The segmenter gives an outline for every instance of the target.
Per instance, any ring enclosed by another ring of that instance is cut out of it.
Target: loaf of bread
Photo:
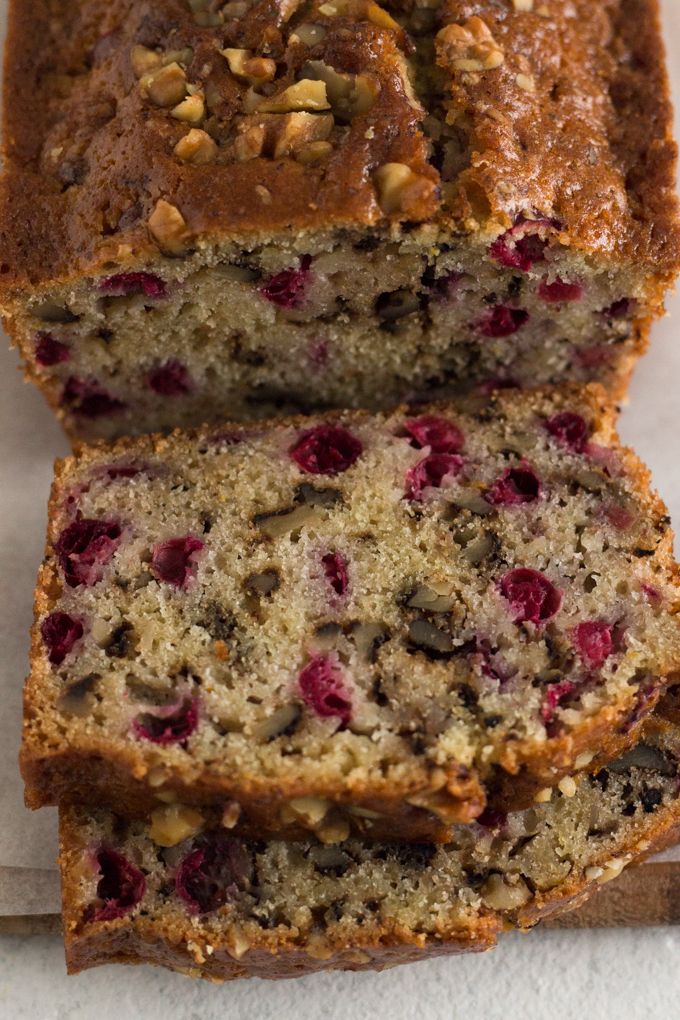
[[[5,169],[0,198],[0,309],[27,368],[73,436],[102,437],[335,406],[383,409],[404,400],[438,398],[456,390],[596,379],[620,394],[679,263],[671,117],[656,0],[399,0],[382,7],[372,0],[338,0],[302,5],[296,0],[76,0],[56,6],[47,0],[11,0],[5,102]]]
[[[565,779],[549,801],[521,812],[451,829],[449,844],[367,844],[354,840],[328,848],[317,843],[251,842],[232,837],[219,813],[172,805],[157,810],[150,820],[131,822],[101,810],[63,809],[61,813],[61,863],[67,963],[71,972],[109,962],[150,962],[214,981],[249,976],[270,978],[291,977],[318,970],[381,968],[440,954],[488,949],[505,928],[528,928],[543,917],[574,908],[602,884],[616,877],[627,864],[677,838],[680,813],[678,790],[680,747],[677,729],[668,725],[650,728],[643,743],[599,773],[578,783]]]
[[[612,410],[597,387],[531,394],[502,393],[467,410],[452,404],[374,415],[356,413],[132,439],[86,447],[59,465],[51,499],[48,547],[37,590],[31,673],[26,690],[22,763],[30,806],[60,802],[112,804],[123,814],[142,814],[167,799],[226,805],[244,834],[295,837],[311,830],[328,843],[356,833],[372,839],[445,840],[450,822],[472,820],[488,807],[517,808],[568,773],[601,762],[635,741],[637,728],[680,665],[678,585],[666,510],[648,488],[647,471],[615,439]]]

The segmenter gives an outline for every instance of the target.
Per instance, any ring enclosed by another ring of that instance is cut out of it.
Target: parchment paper
[[[46,506],[54,458],[69,452],[65,439],[38,392],[22,382],[15,353],[7,351],[5,338],[0,334],[0,672],[0,916],[52,913],[59,907],[56,869],[56,811],[29,812],[23,807],[22,787],[16,763],[20,735],[21,689],[26,670],[33,587],[44,544]],[[655,327],[650,351],[637,370],[620,427],[624,440],[635,448],[652,470],[655,483],[669,509],[676,528],[680,532],[680,294],[668,302],[668,317]],[[680,106],[680,4],[675,0],[663,0],[665,30],[676,106]],[[0,0],[0,34],[4,26],[6,1]],[[680,861],[680,849],[676,848],[662,856]]]

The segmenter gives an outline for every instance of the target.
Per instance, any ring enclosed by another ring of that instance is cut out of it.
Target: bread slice
[[[124,814],[142,813],[170,797],[193,803],[231,803],[243,832],[294,837],[311,829],[330,843],[355,832],[371,838],[443,839],[449,822],[475,819],[486,806],[517,808],[563,776],[632,744],[637,728],[680,663],[677,581],[665,508],[649,490],[646,469],[616,441],[613,409],[595,388],[521,395],[508,392],[474,408],[446,405],[374,416],[353,413],[130,440],[83,449],[58,465],[50,504],[48,545],[37,588],[31,674],[26,685],[22,764],[30,806],[59,802],[112,803]]]
[[[512,4],[511,0],[419,0],[413,3],[342,0],[311,5],[217,0],[78,0],[57,6],[47,0],[11,0],[5,90],[5,171],[0,188],[0,310],[27,369],[73,436],[93,438],[331,407],[387,408],[405,399],[431,399],[450,389],[597,380],[621,395],[680,264],[672,116],[656,0],[545,0]]]
[[[256,843],[235,839],[223,826],[221,816],[176,805],[155,811],[152,821],[130,822],[101,810],[61,809],[61,863],[67,963],[71,972],[106,963],[155,963],[214,981],[254,975],[267,978],[292,977],[323,969],[378,969],[441,954],[489,949],[501,931],[515,927],[526,929],[547,916],[573,909],[630,863],[678,838],[680,734],[672,725],[660,723],[647,729],[643,743],[593,777],[564,780],[551,799],[522,812],[452,829],[448,845],[367,844],[354,840],[329,848],[316,843]]]

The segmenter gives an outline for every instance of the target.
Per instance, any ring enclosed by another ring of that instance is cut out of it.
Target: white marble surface
[[[491,954],[434,961],[381,974],[330,974],[277,984],[254,981],[214,987],[148,968],[103,968],[69,980],[65,975],[59,939],[0,937],[0,1019],[78,1020],[97,1016],[98,1020],[165,1020],[169,1017],[197,1020],[256,1018],[260,1020],[346,1020],[421,1018],[425,1020],[538,1020],[554,1014],[562,1020],[575,1018],[633,1020],[677,1015],[680,996],[680,928],[578,932],[533,932],[529,937],[510,935]],[[65,452],[67,445],[36,392],[21,384],[16,358],[0,343],[0,644],[3,666],[0,676],[0,865],[26,866],[27,854],[33,867],[53,867],[55,848],[53,813],[46,811],[30,815],[22,807],[16,764],[22,679],[26,670],[26,635],[30,620],[32,587],[43,544],[46,499],[53,458]],[[624,437],[646,460],[676,523],[680,520],[680,461],[678,440],[680,367],[680,295],[669,302],[669,316],[655,328],[651,352],[638,368],[621,428]],[[680,0],[662,0],[675,100],[680,108]]]

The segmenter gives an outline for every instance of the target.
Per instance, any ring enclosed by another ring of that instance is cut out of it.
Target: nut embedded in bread
[[[679,240],[674,178],[675,150],[656,0],[548,0],[535,4],[462,0],[383,7],[366,0],[336,0],[309,8],[290,3],[82,0],[61,6],[56,18],[46,2],[12,0],[6,99],[6,170],[0,194],[1,308],[28,370],[74,436],[98,437],[325,407],[389,407],[407,398],[430,399],[450,390],[595,380],[620,394],[679,266]]]
[[[677,583],[666,509],[649,490],[646,470],[615,440],[613,414],[600,389],[577,389],[526,395],[507,393],[473,406],[445,404],[372,416],[355,412],[98,444],[59,464],[51,501],[48,546],[37,589],[31,676],[27,683],[22,761],[29,803],[108,802],[124,813],[141,813],[167,801],[231,804],[238,832],[293,836],[312,831],[329,844],[356,833],[372,839],[444,840],[451,821],[470,821],[490,805],[515,809],[568,773],[602,762],[633,742],[637,729],[680,662]]]

